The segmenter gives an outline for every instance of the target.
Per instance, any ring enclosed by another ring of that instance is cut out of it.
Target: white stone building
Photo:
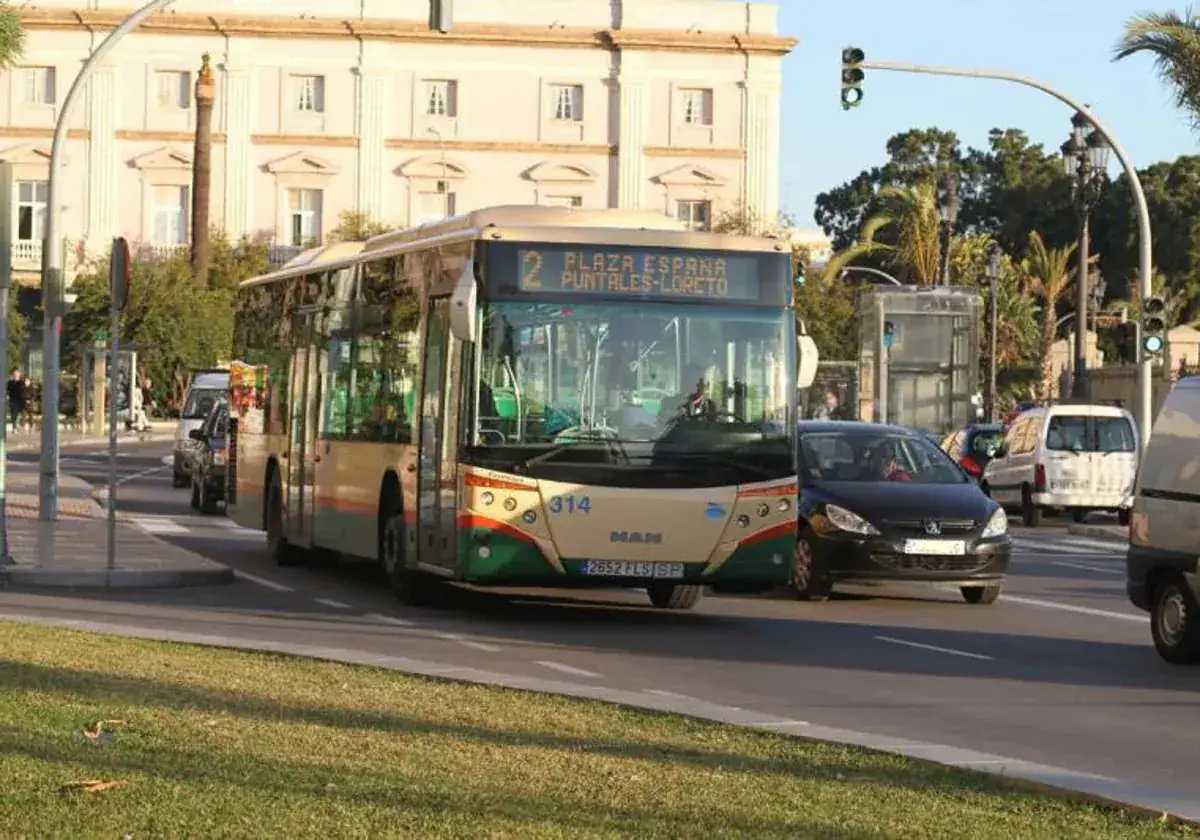
[[[341,212],[353,210],[399,227],[494,203],[531,203],[661,209],[703,227],[721,209],[743,201],[762,219],[778,214],[781,59],[796,43],[778,34],[774,4],[720,0],[457,0],[454,31],[448,35],[427,31],[428,0],[179,0],[119,44],[92,81],[72,120],[60,193],[68,271],[87,250],[103,249],[114,235],[164,250],[188,243],[194,115],[193,88],[202,55],[209,52],[217,72],[212,195],[213,221],[233,235],[261,236],[277,244],[280,258],[335,227]],[[29,33],[26,55],[0,87],[0,157],[15,166],[16,267],[33,281],[41,258],[50,139],[59,110],[82,61],[141,0],[39,0],[20,9]]]

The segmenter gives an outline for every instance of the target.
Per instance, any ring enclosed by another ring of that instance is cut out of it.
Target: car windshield
[[[792,473],[794,349],[789,347],[791,311],[653,303],[568,305],[503,301],[485,304],[475,367],[479,374],[474,395],[471,458],[501,468],[573,465],[586,469],[612,463],[611,453],[619,449],[620,460],[658,469],[664,466],[710,473],[711,485],[757,481]]]
[[[209,417],[214,406],[225,398],[225,391],[218,389],[192,389],[188,395],[187,401],[181,416],[184,420],[203,420]]]
[[[1119,452],[1133,453],[1136,449],[1136,441],[1132,425],[1127,418],[1122,416],[1092,417],[1081,415],[1055,415],[1049,421],[1046,436],[1046,449],[1054,451],[1114,453]]]
[[[805,479],[848,482],[902,482],[922,484],[957,484],[969,481],[938,446],[924,437],[868,428],[840,430],[801,431],[798,448],[800,469]]]

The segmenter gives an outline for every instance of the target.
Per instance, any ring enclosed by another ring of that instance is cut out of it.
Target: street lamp
[[[958,212],[958,182],[957,173],[948,170],[943,177],[943,185],[944,193],[939,215],[945,231],[945,244],[942,255],[941,274],[941,285],[949,286],[950,253]]]
[[[994,422],[996,407],[997,383],[998,317],[998,283],[1002,273],[1001,251],[998,245],[993,242],[990,247],[985,279],[988,285],[989,299],[989,363],[986,405],[986,421],[990,423]]]
[[[1061,147],[1065,172],[1071,180],[1078,225],[1078,260],[1076,291],[1075,352],[1072,397],[1081,401],[1089,398],[1086,364],[1089,288],[1089,217],[1099,200],[1111,148],[1101,133],[1094,129],[1089,119],[1080,111],[1072,117],[1071,137]]]

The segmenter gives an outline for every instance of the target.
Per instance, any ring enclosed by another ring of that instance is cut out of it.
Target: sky
[[[840,103],[840,52],[845,45],[859,46],[870,60],[1006,70],[1042,80],[1087,103],[1116,136],[1137,167],[1200,152],[1200,138],[1192,134],[1147,56],[1111,61],[1112,49],[1128,18],[1143,11],[1183,10],[1184,0],[1174,7],[1164,0],[860,0],[856,3],[779,0],[780,32],[800,39],[796,50],[784,59],[781,184],[781,203],[801,227],[814,227],[815,196],[886,160],[887,138],[912,128],[936,127],[955,131],[965,147],[985,148],[990,128],[1019,128],[1047,149],[1057,150],[1069,135],[1072,111],[1064,104],[1034,89],[998,81],[950,78],[867,70],[862,105],[844,112]],[[1114,158],[1111,175],[1120,174]]]

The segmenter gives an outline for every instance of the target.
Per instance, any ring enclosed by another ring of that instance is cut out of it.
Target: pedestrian
[[[23,379],[24,406],[21,417],[21,424],[27,430],[34,430],[34,423],[33,410],[36,403],[36,398],[38,391],[34,382],[27,374]]]
[[[26,389],[25,382],[18,367],[14,366],[10,373],[10,377],[6,384],[6,389],[9,411],[9,419],[14,432],[20,431],[20,421],[26,409]]]

